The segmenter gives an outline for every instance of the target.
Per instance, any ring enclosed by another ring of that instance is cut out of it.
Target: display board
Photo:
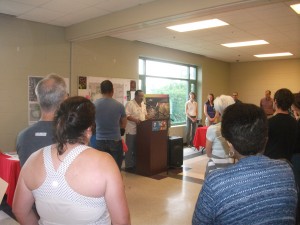
[[[169,99],[169,95],[165,94],[145,94],[145,101],[148,117],[148,118],[159,119],[167,119],[167,121],[170,117],[170,110]]]
[[[136,90],[136,81],[131,79],[112,78],[110,77],[101,77],[83,76],[79,76],[78,79],[78,95],[81,96],[85,97],[89,99],[93,102],[97,99],[102,97],[100,90],[100,86],[101,82],[105,80],[109,80],[113,83],[114,93],[113,98],[120,102],[124,105],[129,101],[134,98],[134,93]]]

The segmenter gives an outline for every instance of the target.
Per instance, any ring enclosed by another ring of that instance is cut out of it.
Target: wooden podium
[[[155,119],[153,120],[147,120],[140,123],[137,127],[137,136],[136,167],[136,173],[145,176],[151,176],[162,172],[167,171],[167,166],[168,144],[168,120],[164,119]]]

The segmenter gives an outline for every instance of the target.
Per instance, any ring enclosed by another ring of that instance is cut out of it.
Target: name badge
[[[35,133],[35,136],[40,136],[44,137],[48,135],[47,134],[46,132],[39,132]]]

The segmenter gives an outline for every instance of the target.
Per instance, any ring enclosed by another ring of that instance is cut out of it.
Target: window
[[[186,123],[185,107],[185,103],[188,98],[188,93],[191,91],[197,93],[196,87],[197,77],[197,67],[189,65],[180,64],[161,61],[144,58],[139,58],[139,89],[141,89],[147,94],[168,94],[170,103],[170,111],[171,125],[177,125]]]

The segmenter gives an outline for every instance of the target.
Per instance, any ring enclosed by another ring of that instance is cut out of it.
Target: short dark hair
[[[222,118],[221,129],[222,136],[231,143],[236,151],[245,156],[252,155],[263,152],[267,141],[268,133],[268,127],[266,115],[262,109],[253,104],[248,104],[243,103],[239,104],[234,104],[229,106],[225,109],[224,114]]]
[[[136,90],[135,92],[135,96],[138,96],[139,93],[144,92],[141,90]]]
[[[106,80],[102,82],[101,81],[100,88],[101,94],[108,94],[113,92],[113,85],[111,81],[110,80]]]
[[[61,104],[55,115],[54,120],[54,140],[57,144],[57,148],[60,155],[65,151],[65,144],[69,143],[73,144],[78,143],[84,144],[85,140],[84,131],[91,126],[93,130],[95,126],[95,107],[93,103],[89,100],[83,97],[79,96],[75,96],[67,99],[63,102]]]
[[[294,101],[294,96],[292,92],[288,89],[287,88],[284,88],[280,89],[275,92],[274,99],[276,101],[277,107],[285,111],[286,111],[290,108]]]

